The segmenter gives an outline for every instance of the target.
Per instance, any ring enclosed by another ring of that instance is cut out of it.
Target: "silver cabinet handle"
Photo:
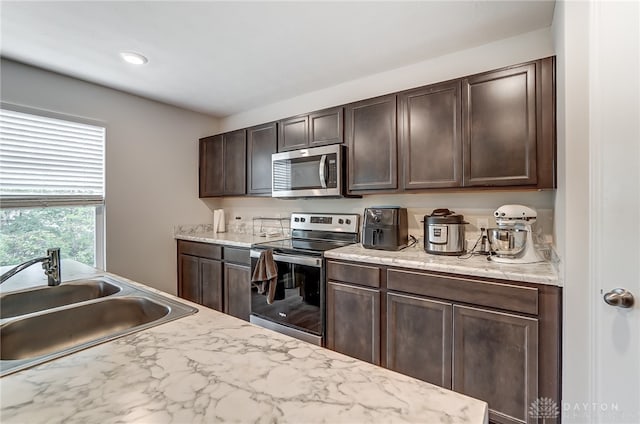
[[[604,301],[611,306],[615,306],[623,308],[631,308],[634,304],[634,298],[633,294],[625,289],[621,288],[616,288],[609,292],[604,295]]]

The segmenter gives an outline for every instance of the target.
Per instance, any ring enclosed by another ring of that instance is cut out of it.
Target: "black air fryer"
[[[364,248],[380,250],[388,250],[392,251],[401,249],[407,246],[408,242],[408,232],[407,209],[398,207],[372,207],[365,209],[364,213],[363,234],[363,239],[362,244]]]

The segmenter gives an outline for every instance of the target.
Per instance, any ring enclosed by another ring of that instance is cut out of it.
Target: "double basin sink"
[[[94,278],[63,283],[59,286],[38,288],[7,293],[0,296],[0,376],[20,370],[132,333],[195,313],[197,309],[159,294],[111,277],[102,276]]]

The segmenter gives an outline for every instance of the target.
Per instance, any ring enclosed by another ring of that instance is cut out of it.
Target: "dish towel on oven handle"
[[[254,283],[261,283],[257,285],[259,294],[266,294],[268,304],[272,304],[275,297],[278,273],[276,264],[273,258],[273,252],[270,248],[262,251],[252,275],[251,282]]]

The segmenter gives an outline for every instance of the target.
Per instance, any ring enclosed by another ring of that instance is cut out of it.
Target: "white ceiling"
[[[365,76],[422,61],[430,58],[549,26],[553,18],[554,1],[546,1],[302,2],[171,2],[151,1],[125,2],[15,2],[3,0],[0,4],[1,24],[0,54],[5,57],[178,106],[216,116],[223,117]],[[121,61],[118,53],[123,50],[139,51],[150,59],[146,65],[135,67]]]

